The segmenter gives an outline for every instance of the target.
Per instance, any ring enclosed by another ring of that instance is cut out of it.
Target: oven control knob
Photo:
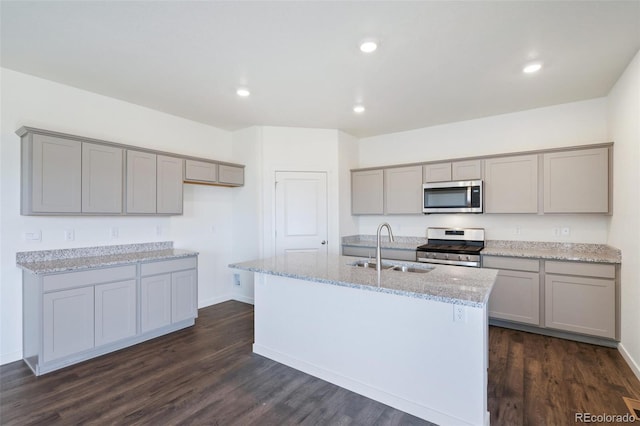
[[[469,261],[471,260],[470,256],[466,256],[466,260]]]
[[[449,254],[444,254],[444,258],[447,259],[449,259]]]
[[[458,260],[461,261],[463,260],[463,256],[462,255],[458,255]]]

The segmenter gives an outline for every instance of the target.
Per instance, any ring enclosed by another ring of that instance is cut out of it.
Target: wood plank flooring
[[[239,302],[227,302],[199,310],[199,317],[194,327],[36,378],[22,361],[0,366],[0,425],[129,424],[250,425],[427,425],[424,421],[252,353],[253,331],[253,307]],[[640,398],[640,384],[616,350],[510,330],[491,327],[490,332],[489,407],[492,425],[555,425],[574,424],[574,412],[623,414],[627,411],[621,396]]]

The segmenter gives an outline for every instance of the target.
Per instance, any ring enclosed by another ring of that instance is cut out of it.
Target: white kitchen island
[[[488,425],[487,395],[488,341],[487,303],[497,272],[493,270],[437,265],[431,272],[421,273],[384,270],[378,274],[375,269],[350,266],[357,259],[340,256],[318,256],[306,253],[295,253],[289,255],[235,264],[229,267],[255,272],[255,341],[252,349],[256,353],[429,421],[443,425]]]

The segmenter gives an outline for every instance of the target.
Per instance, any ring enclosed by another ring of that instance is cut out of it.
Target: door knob
[[[326,240],[322,240],[321,244],[324,245],[328,242]]]

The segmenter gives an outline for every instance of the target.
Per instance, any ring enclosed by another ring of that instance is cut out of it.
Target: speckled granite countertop
[[[485,247],[482,251],[482,255],[488,255],[510,257],[518,257],[557,260],[609,263],[621,263],[621,250],[602,244],[568,243],[500,240],[486,240]],[[419,237],[396,237],[394,242],[390,242],[385,234],[382,241],[382,248],[389,249],[415,250],[419,245],[427,244],[427,239]],[[342,246],[350,246],[376,248],[376,235],[354,235],[342,237]]]
[[[401,237],[403,236],[395,237],[395,242],[390,242],[388,236],[385,234],[381,239],[381,247],[387,249],[414,250],[419,246],[427,243],[427,238],[415,237]],[[342,237],[342,245],[347,246],[375,248],[376,246],[376,235],[354,235],[352,236]]]
[[[540,259],[574,261],[606,263],[621,263],[621,251],[611,246],[600,244],[567,243],[545,242],[533,242],[498,240],[487,240],[481,255],[534,258]]]
[[[293,253],[288,255],[232,264],[228,267],[249,271],[359,289],[399,295],[478,307],[486,305],[497,274],[497,270],[459,267],[443,265],[429,265],[396,261],[390,263],[408,265],[422,268],[434,267],[429,273],[417,273],[382,270],[379,276],[375,269],[350,266],[356,258],[335,255],[319,256],[307,253]]]
[[[149,243],[79,248],[41,251],[22,252],[16,253],[16,264],[21,268],[34,274],[46,274],[60,272],[65,272],[117,265],[124,265],[144,261],[165,260],[199,255],[197,252],[173,248],[173,242],[162,242],[158,243]]]

